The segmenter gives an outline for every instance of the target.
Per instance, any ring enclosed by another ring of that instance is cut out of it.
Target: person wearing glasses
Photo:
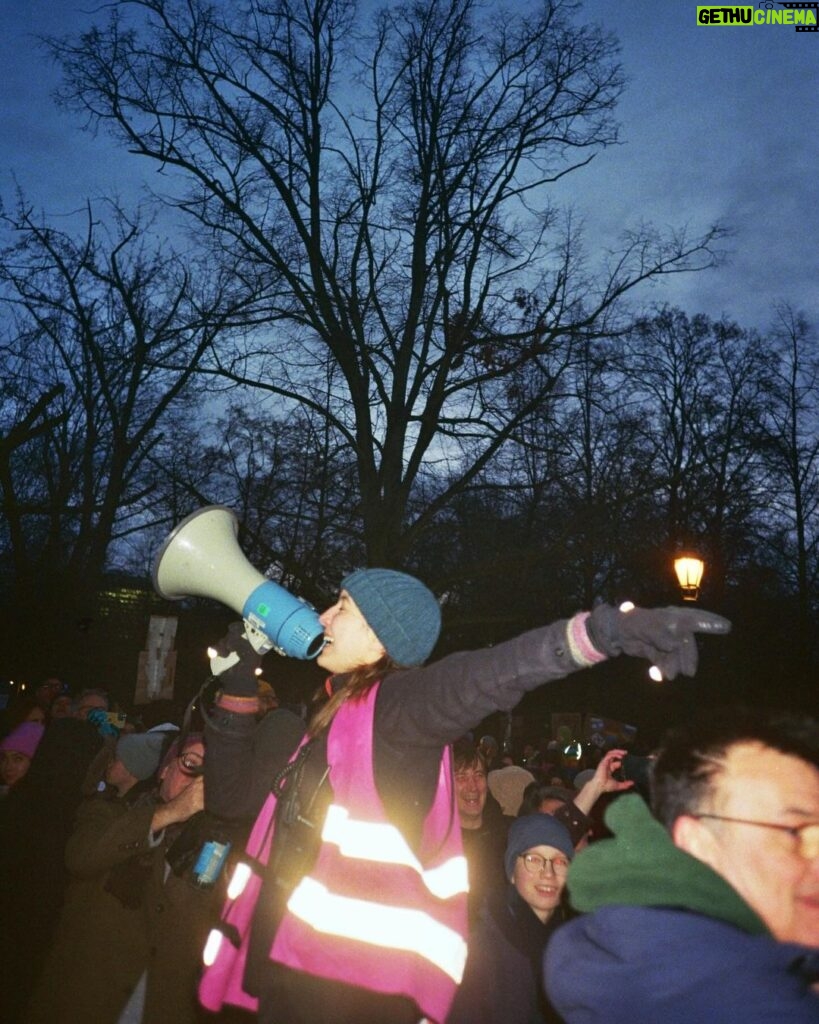
[[[204,770],[205,746],[200,732],[177,737],[162,730],[119,737],[114,761],[106,773],[106,789],[82,802],[64,860],[71,877],[56,934],[42,974],[21,1020],[22,1024],[91,1024],[116,1024],[120,1021],[149,1024],[191,1024],[198,1018],[196,984],[202,943],[224,896],[224,888],[200,889],[192,884],[191,857],[180,863],[175,854],[204,808]]]
[[[544,949],[551,935],[567,918],[563,895],[570,863],[575,853],[572,839],[566,827],[551,815],[534,813],[518,817],[510,826],[503,862],[507,885],[504,892],[484,905],[479,923],[469,938],[467,961],[463,981],[457,993],[447,1024],[551,1024],[558,1021],[543,989],[541,968]]]
[[[567,882],[572,906],[583,913],[556,934],[547,951],[545,969],[546,989],[567,1024],[603,1024],[627,1019],[630,1024],[690,1024],[693,1020],[716,1024],[819,1021],[819,724],[807,717],[734,710],[702,716],[666,735],[650,773],[651,811],[639,795],[620,796],[607,811],[606,822],[615,837],[595,843],[575,860]]]

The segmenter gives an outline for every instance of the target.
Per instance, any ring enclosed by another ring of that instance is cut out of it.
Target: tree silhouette
[[[237,276],[257,298],[252,309],[215,343],[216,373],[322,416],[355,457],[363,531],[370,563],[402,564],[435,518],[491,461],[544,399],[588,338],[607,334],[625,293],[648,278],[712,265],[720,231],[664,238],[647,228],[625,234],[605,267],[593,273],[585,266],[579,234],[550,204],[549,184],[579,169],[618,137],[613,111],[623,83],[614,39],[575,20],[575,5],[551,0],[527,12],[482,7],[472,0],[434,0],[357,13],[348,0],[230,4],[139,0],[114,3],[110,21],[76,39],[51,39],[51,50],[65,72],[64,102],[115,133],[131,151],[156,163],[167,200],[192,217],[216,258],[238,260]],[[424,504],[413,500],[430,472],[447,482]],[[526,369],[526,392],[507,385]]]

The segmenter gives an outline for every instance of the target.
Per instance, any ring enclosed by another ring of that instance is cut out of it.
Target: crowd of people
[[[4,972],[0,1018],[13,1024],[194,1024],[258,1020],[262,1024],[546,1024],[819,1021],[819,725],[814,719],[733,709],[672,729],[635,774],[623,775],[628,750],[589,748],[582,760],[550,738],[517,752],[476,731],[497,711],[508,712],[533,688],[620,655],[644,658],[668,678],[697,671],[697,635],[727,633],[727,621],[697,609],[594,608],[484,650],[458,653],[427,663],[440,632],[439,602],[419,580],[390,569],[356,570],[341,583],[338,600],[320,616],[326,640],[317,660],[328,676],[310,708],[280,705],[240,622],[214,643],[211,685],[191,713],[121,720],[100,688],[71,695],[56,677],[44,680],[31,699],[8,707],[0,740],[0,869],[5,880],[0,908]]]

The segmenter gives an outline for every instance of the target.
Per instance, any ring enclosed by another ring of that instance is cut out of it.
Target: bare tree
[[[19,355],[14,353],[11,346],[4,343],[0,348],[0,365],[3,371],[0,375],[4,383],[0,395],[0,506],[2,513],[3,546],[8,554],[2,561],[13,577],[20,578],[26,573],[28,566],[25,554],[27,549],[25,525],[25,500],[20,490],[32,488],[31,475],[17,473],[15,463],[18,452],[29,447],[42,436],[51,434],[62,424],[63,414],[52,411],[55,401],[64,391],[63,385],[55,384],[29,398],[30,390],[24,387],[22,395],[15,380]]]
[[[773,355],[770,393],[762,416],[765,444],[765,467],[771,478],[770,496],[764,523],[764,541],[778,570],[789,583],[797,602],[800,635],[805,641],[814,633],[808,626],[819,599],[819,434],[816,427],[819,414],[819,362],[815,350],[815,332],[806,316],[785,302],[775,305],[775,318],[768,336]]]
[[[40,393],[48,411],[33,406],[6,434],[7,458],[2,482],[4,503],[18,576],[34,577],[46,566],[51,576],[62,570],[71,579],[91,581],[103,570],[111,543],[144,525],[155,483],[145,460],[160,439],[164,415],[187,394],[196,369],[221,326],[220,313],[228,291],[217,275],[195,282],[195,270],[166,250],[152,249],[140,223],[115,207],[110,225],[102,226],[88,207],[84,234],[76,238],[47,225],[22,203],[15,215],[5,217],[6,227],[17,237],[0,255],[1,299],[7,315],[6,369],[16,376],[21,392]]]
[[[667,561],[678,546],[695,545],[710,562],[709,578],[717,593],[721,592],[725,575],[740,568],[746,560],[765,497],[761,487],[758,419],[767,394],[767,354],[755,335],[727,322],[714,322],[704,315],[688,316],[682,310],[665,307],[639,321],[624,342],[622,367],[628,395],[639,411],[643,443],[651,453],[654,499],[662,513],[665,526],[657,540]]]
[[[571,359],[571,341],[605,329],[622,296],[645,279],[712,265],[719,231],[662,238],[645,229],[626,235],[606,266],[594,278],[584,265],[579,238],[550,206],[548,185],[583,166],[618,137],[612,114],[623,84],[615,41],[597,28],[577,22],[575,4],[557,0],[513,10],[469,0],[432,0],[357,11],[349,0],[259,0],[217,5],[191,0],[115,0],[110,21],[77,39],[51,40],[51,50],[65,71],[64,101],[117,134],[131,151],[152,160],[165,174],[169,198],[207,230],[216,251],[242,259],[242,281],[263,295],[241,333],[217,345],[218,373],[324,416],[354,452],[368,557],[381,564],[403,563],[422,530],[490,461],[556,381],[546,372],[527,403],[508,403],[503,381],[522,367]],[[413,491],[431,466],[448,482],[423,509],[412,503]]]

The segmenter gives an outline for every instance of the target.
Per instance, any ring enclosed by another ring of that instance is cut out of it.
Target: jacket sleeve
[[[154,803],[125,807],[116,802],[89,797],[79,807],[74,830],[66,844],[65,859],[66,866],[71,873],[80,878],[88,878],[104,872],[114,866],[142,853],[149,852],[153,847],[150,836],[150,827],[155,807]]]
[[[217,707],[210,713],[205,729],[207,755],[205,759],[205,805],[208,812],[229,821],[253,820],[269,793],[276,774],[286,765],[304,734],[304,723],[296,714],[283,708],[270,711],[258,724],[252,715],[233,713]]]
[[[568,802],[555,810],[552,815],[563,824],[569,833],[573,845],[576,846],[583,838],[591,827],[591,820],[574,802]]]
[[[567,630],[571,620],[560,620],[552,624],[526,633],[490,648],[453,654],[424,667],[396,672],[386,677],[381,687],[377,708],[377,729],[386,742],[395,747],[407,745],[441,747],[457,739],[491,713],[512,710],[526,693],[550,681],[561,678],[585,666],[570,646]]]

